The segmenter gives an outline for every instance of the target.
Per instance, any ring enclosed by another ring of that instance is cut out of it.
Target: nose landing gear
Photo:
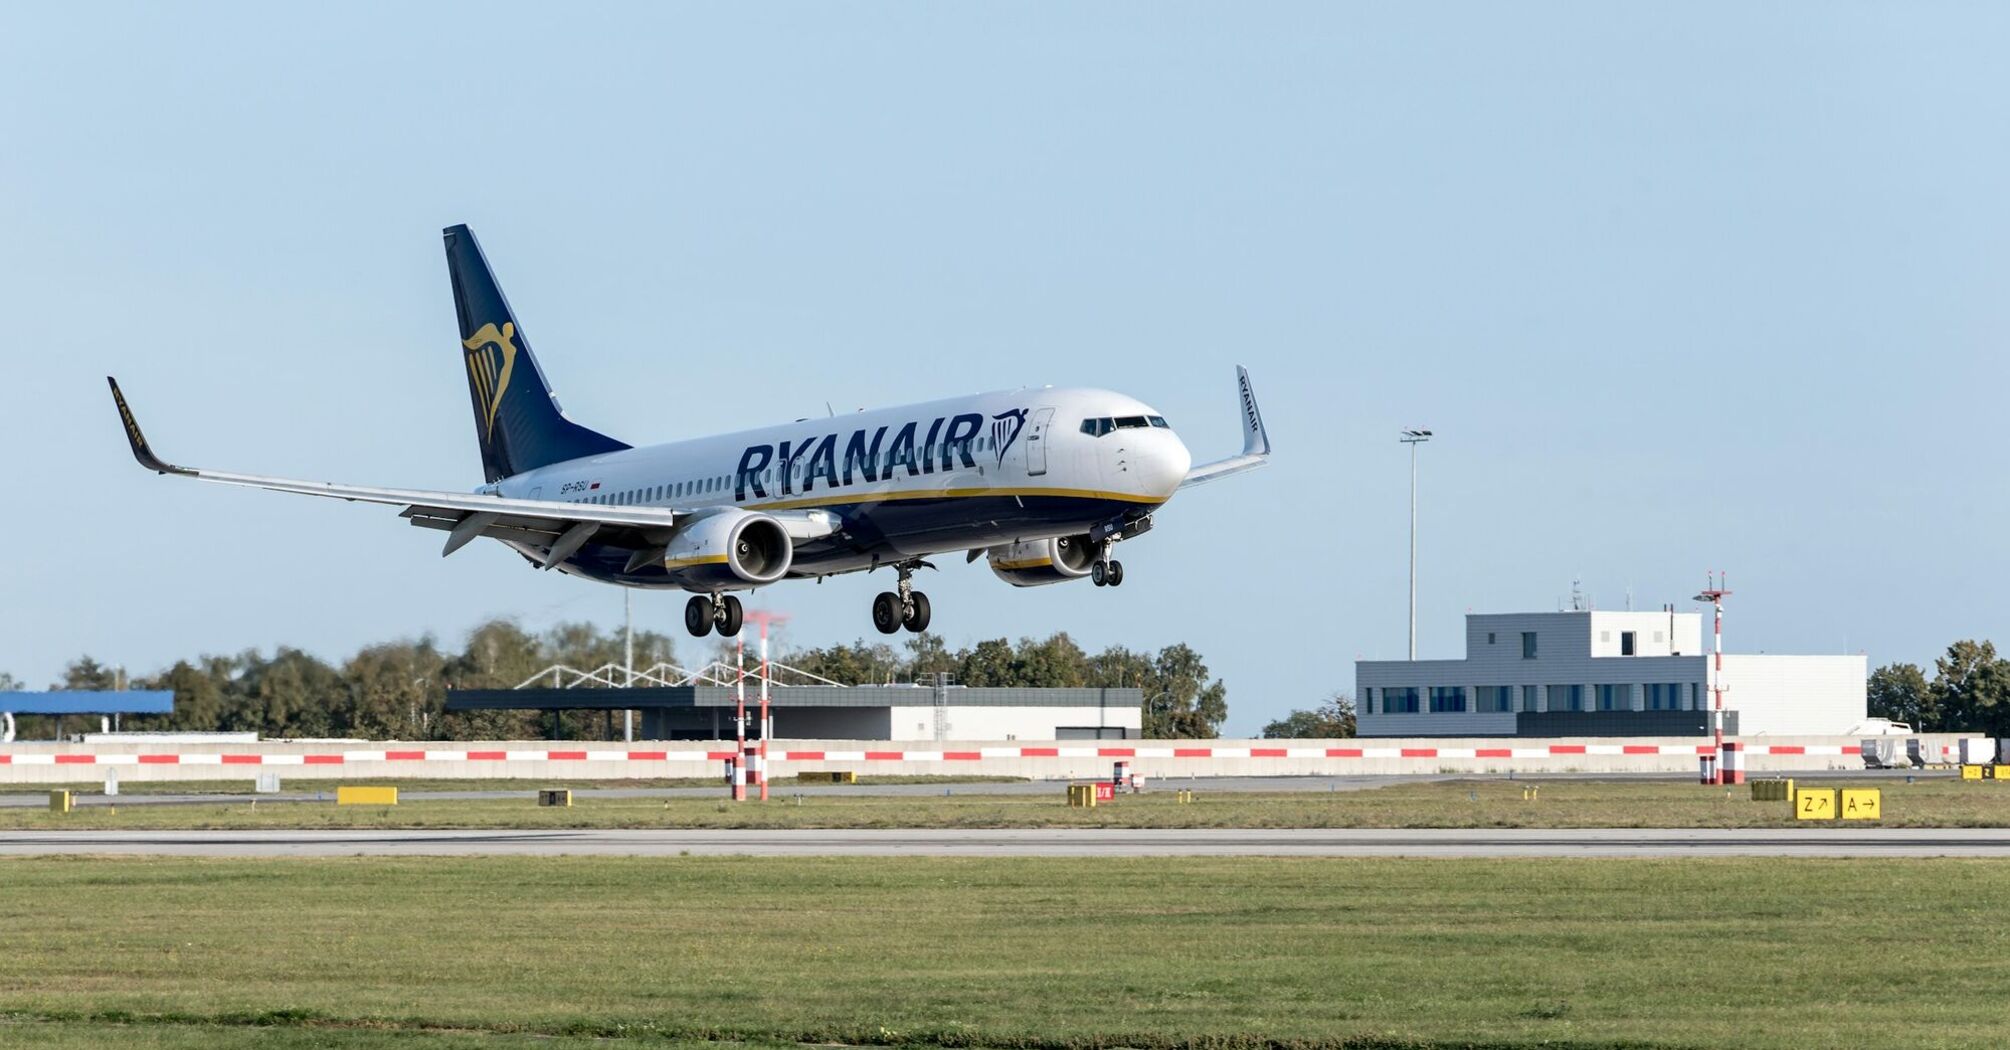
[[[743,623],[743,608],[739,599],[732,595],[693,595],[686,604],[685,621],[686,629],[693,637],[703,637],[716,628],[720,636],[731,637],[738,635]]]
[[[1124,578],[1122,564],[1112,557],[1113,549],[1118,537],[1112,536],[1101,541],[1097,559],[1092,566],[1090,575],[1095,586],[1120,586]]]
[[[872,617],[875,628],[883,634],[892,634],[904,627],[911,632],[918,633],[927,630],[931,617],[931,607],[927,594],[913,589],[911,577],[916,568],[933,567],[919,558],[895,564],[898,579],[896,592],[883,592],[876,596],[872,605]]]

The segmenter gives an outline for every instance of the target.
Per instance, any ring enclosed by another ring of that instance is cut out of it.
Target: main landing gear
[[[732,637],[738,634],[743,623],[743,608],[739,599],[732,595],[693,595],[686,604],[685,624],[692,637],[703,637],[715,628],[721,636]]]
[[[911,632],[919,633],[927,629],[932,614],[928,597],[923,593],[913,589],[911,579],[913,572],[920,567],[934,568],[918,558],[894,565],[898,575],[897,592],[883,592],[876,596],[872,604],[872,617],[875,628],[883,634],[892,634],[904,627]]]

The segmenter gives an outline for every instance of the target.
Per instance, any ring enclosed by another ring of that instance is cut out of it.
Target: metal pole
[[[1410,507],[1409,592],[1409,632],[1408,659],[1413,663],[1417,658],[1416,636],[1417,632],[1417,442],[1411,441],[1410,445],[1412,457],[1412,478]]]
[[[625,621],[624,640],[624,661],[626,669],[626,686],[633,689],[635,679],[632,613],[632,589],[623,588]],[[624,741],[633,743],[633,709],[624,709]]]

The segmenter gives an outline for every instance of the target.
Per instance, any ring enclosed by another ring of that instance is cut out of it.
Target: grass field
[[[1690,1046],[1995,1045],[2010,1023],[2001,917],[2010,909],[2010,878],[1998,862],[1951,860],[1452,861],[1253,859],[1037,859],[469,858],[409,860],[11,860],[0,862],[0,1044],[11,1046],[570,1046],[619,1040],[1033,1048],[1320,1047],[1414,1045]]]
[[[72,828],[184,829],[395,827],[414,828],[773,828],[1237,827],[1496,828],[1519,827],[1775,827],[1795,825],[1788,802],[1752,802],[1746,789],[1723,789],[1665,780],[1560,780],[1540,782],[1535,798],[1524,797],[1532,782],[1484,779],[1467,781],[1400,782],[1362,791],[1210,794],[1203,786],[1193,804],[1180,804],[1169,790],[1128,797],[1090,810],[1065,807],[1060,785],[1043,795],[986,795],[982,785],[944,786],[943,794],[887,798],[797,793],[781,785],[770,802],[734,804],[722,798],[627,799],[579,798],[571,808],[537,808],[533,799],[471,800],[405,800],[395,807],[340,807],[324,802],[91,806],[60,815],[41,808],[0,808],[0,830]],[[1892,778],[1863,784],[1883,789],[1885,827],[2000,827],[2010,823],[2010,783],[1961,781],[1945,777],[1908,784]],[[1822,787],[1853,786],[1847,782],[1823,781]]]

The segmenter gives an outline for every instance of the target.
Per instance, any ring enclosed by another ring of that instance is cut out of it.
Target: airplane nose
[[[1191,455],[1183,443],[1169,429],[1155,434],[1149,448],[1141,450],[1139,467],[1140,481],[1145,492],[1161,499],[1169,498],[1183,481],[1191,465]]]

